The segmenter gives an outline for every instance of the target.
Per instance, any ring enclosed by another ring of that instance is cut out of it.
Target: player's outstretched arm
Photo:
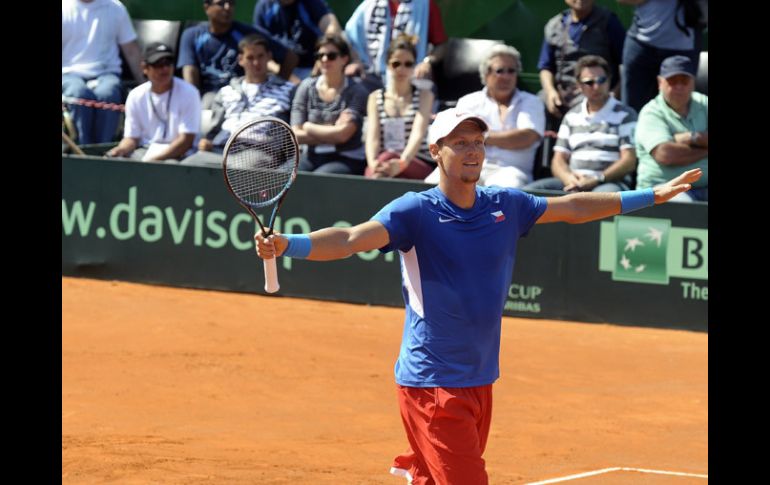
[[[649,189],[610,193],[602,193],[582,192],[559,197],[547,197],[548,205],[545,211],[536,223],[566,222],[571,223],[581,223],[596,220],[650,206],[665,203],[677,195],[690,189],[694,183],[703,175],[701,169],[697,168],[686,172],[662,185]]]
[[[257,244],[257,254],[264,259],[270,259],[277,256],[286,256],[321,261],[340,259],[348,257],[358,252],[367,251],[381,248],[389,243],[389,234],[383,225],[376,221],[368,221],[353,227],[347,228],[326,228],[303,235],[285,235],[276,233],[266,238],[259,231],[254,237]]]

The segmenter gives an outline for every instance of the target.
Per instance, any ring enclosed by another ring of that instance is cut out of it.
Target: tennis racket
[[[236,199],[255,219],[265,237],[272,234],[276,216],[287,192],[296,177],[299,158],[299,151],[296,137],[288,124],[278,118],[270,117],[262,117],[248,122],[232,133],[225,145],[223,163],[224,178],[227,188]],[[265,291],[271,294],[279,290],[275,257],[268,259],[264,259]],[[255,210],[268,208],[272,206],[272,211],[268,224],[264,226]]]

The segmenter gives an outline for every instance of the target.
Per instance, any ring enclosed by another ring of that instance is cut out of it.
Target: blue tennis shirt
[[[436,187],[420,193],[408,192],[383,208],[371,218],[383,224],[389,233],[390,241],[380,252],[399,251],[402,276],[402,290],[406,311],[401,348],[395,367],[396,383],[411,387],[471,387],[493,383],[499,376],[499,354],[502,311],[512,276],[518,239],[526,234],[546,209],[547,200],[518,190],[496,187],[477,187],[475,205],[470,209],[462,209],[454,204]]]

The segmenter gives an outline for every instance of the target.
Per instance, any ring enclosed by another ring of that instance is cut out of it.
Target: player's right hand
[[[288,241],[287,238],[276,232],[266,238],[261,231],[256,233],[254,237],[256,249],[258,256],[263,259],[271,259],[282,255],[285,251],[288,245]]]

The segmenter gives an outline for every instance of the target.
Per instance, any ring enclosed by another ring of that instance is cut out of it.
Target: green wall
[[[165,163],[151,163],[87,156],[62,156],[62,274],[66,275],[243,292],[263,293],[263,267],[254,252],[252,239],[257,225],[224,188],[221,169]],[[505,314],[513,316],[670,327],[706,330],[708,326],[708,203],[670,203],[640,210],[629,215],[583,224],[540,224],[519,242],[513,278],[505,302]],[[275,229],[286,234],[306,233],[322,227],[352,225],[368,219],[384,205],[405,192],[425,190],[431,186],[415,181],[373,180],[352,176],[300,173],[282,207]],[[281,257],[278,270],[281,288],[278,295],[395,306],[403,306],[398,255],[374,250],[336,261],[322,263]],[[659,227],[664,235],[661,246],[649,246],[630,256],[633,261],[640,257],[649,270],[638,275],[620,267],[618,253],[625,254],[628,235],[646,233],[652,227]]]

